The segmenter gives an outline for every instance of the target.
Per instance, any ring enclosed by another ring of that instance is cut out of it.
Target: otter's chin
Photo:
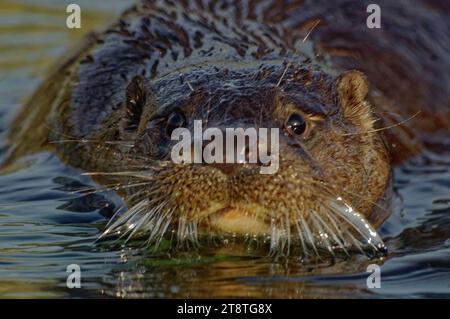
[[[242,209],[242,208],[228,206],[223,208],[222,208],[209,215],[210,226],[212,226],[218,233],[232,233],[238,235],[262,235],[270,233],[270,226],[262,219],[255,216],[255,214]]]

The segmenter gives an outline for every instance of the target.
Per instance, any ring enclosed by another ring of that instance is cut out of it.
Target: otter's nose
[[[244,139],[245,142],[239,145],[236,143],[232,143],[232,145],[224,145],[222,157],[223,161],[219,162],[214,162],[207,164],[219,170],[223,173],[227,175],[231,175],[237,172],[241,168],[244,163],[248,163],[250,159],[250,148],[247,140]]]

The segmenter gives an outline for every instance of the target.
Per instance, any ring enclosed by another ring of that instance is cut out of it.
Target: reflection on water
[[[413,160],[395,170],[397,194],[405,209],[394,214],[382,228],[381,233],[390,253],[384,260],[371,260],[358,256],[336,262],[321,262],[314,265],[304,265],[297,260],[276,260],[266,257],[250,257],[232,244],[218,249],[205,248],[193,253],[168,254],[155,255],[141,248],[121,246],[113,248],[93,243],[120,200],[113,194],[80,194],[75,190],[94,184],[89,178],[64,165],[52,154],[44,153],[29,157],[14,170],[0,175],[0,297],[261,297],[337,297],[342,298],[365,297],[419,297],[450,296],[450,154],[438,155],[430,153]],[[77,1],[83,9],[82,31],[65,28],[65,7],[69,2],[59,0],[31,1],[2,0],[0,7],[0,143],[4,143],[6,129],[23,100],[34,90],[54,61],[59,56],[88,30],[105,24],[132,1]],[[82,270],[82,289],[66,289],[66,266],[74,263],[80,265]],[[374,263],[381,265],[382,289],[371,290],[366,288],[367,265]],[[448,150],[450,140],[445,141]]]

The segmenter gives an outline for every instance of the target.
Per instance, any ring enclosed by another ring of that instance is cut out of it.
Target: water
[[[380,231],[389,251],[388,257],[372,260],[357,256],[331,264],[304,265],[297,260],[275,260],[271,258],[250,257],[231,245],[218,249],[203,249],[197,253],[155,257],[149,252],[130,247],[110,247],[103,245],[94,245],[94,241],[104,227],[112,210],[106,206],[117,200],[112,194],[81,196],[71,191],[81,185],[94,185],[92,180],[60,162],[58,158],[49,153],[40,153],[26,159],[26,164],[0,176],[0,297],[280,297],[293,298],[312,297],[363,298],[400,297],[450,297],[450,153],[440,154],[430,152],[412,160],[395,170],[395,186],[397,193],[397,210]],[[101,1],[77,0],[83,10],[82,31],[65,28],[65,8],[70,1],[47,0],[33,1],[2,0],[0,7],[0,145],[4,145],[7,128],[25,98],[34,90],[56,58],[77,41],[87,30],[104,25],[132,1]],[[66,266],[77,263],[82,268],[82,289],[68,289],[66,285]],[[373,263],[380,265],[382,278],[380,289],[367,289],[367,266]],[[449,149],[450,141],[442,139]]]

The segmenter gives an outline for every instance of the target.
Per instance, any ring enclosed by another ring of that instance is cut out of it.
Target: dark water
[[[103,245],[95,245],[94,241],[103,228],[111,211],[104,205],[115,196],[77,194],[72,191],[81,185],[95,185],[90,179],[63,164],[53,154],[43,153],[27,158],[22,166],[0,176],[0,297],[258,297],[286,297],[291,298],[314,297],[363,298],[398,297],[450,297],[450,152],[450,137],[440,140],[447,145],[448,153],[438,154],[430,152],[412,160],[395,170],[395,186],[398,195],[396,211],[380,231],[389,249],[389,255],[382,259],[370,260],[360,255],[331,264],[303,265],[297,260],[275,260],[271,258],[250,257],[232,246],[214,250],[203,249],[197,253],[157,257],[144,250],[125,246],[113,248]],[[65,7],[71,2],[58,0],[32,1],[2,0],[0,6],[0,145],[3,146],[9,123],[27,95],[31,93],[45,76],[53,61],[88,30],[105,24],[131,1],[77,1],[83,9],[83,28],[80,32],[65,28]],[[68,289],[66,285],[66,266],[77,263],[82,269],[82,289]],[[381,289],[367,289],[367,266],[373,263],[381,265]]]

